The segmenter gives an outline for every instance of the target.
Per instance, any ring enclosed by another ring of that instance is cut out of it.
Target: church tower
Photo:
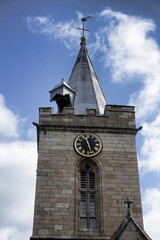
[[[50,240],[59,239],[110,239],[114,240],[119,239],[137,240],[144,239],[150,239],[143,230],[143,226],[141,202],[136,150],[135,137],[140,128],[136,128],[135,121],[135,113],[134,106],[109,105],[106,101],[98,79],[87,50],[86,39],[83,34],[80,45],[80,49],[68,83],[63,80],[60,84],[50,91],[50,101],[56,101],[58,108],[58,113],[54,113],[53,108],[39,108],[39,123],[34,123],[37,128],[38,159],[33,232],[30,240],[39,240],[46,239]]]

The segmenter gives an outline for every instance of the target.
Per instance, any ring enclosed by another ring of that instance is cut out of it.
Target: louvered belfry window
[[[80,226],[86,228],[96,228],[96,213],[95,194],[95,172],[91,165],[87,163],[88,164],[84,164],[80,172]]]

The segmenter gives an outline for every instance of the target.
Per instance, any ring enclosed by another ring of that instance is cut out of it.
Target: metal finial
[[[133,201],[129,198],[131,197],[127,197],[127,200],[124,201],[125,204],[127,204],[128,210],[128,215],[131,216],[132,215],[132,211],[131,206],[133,203]]]
[[[83,32],[83,38],[84,36],[84,32],[87,31],[91,31],[87,29],[84,27],[84,22],[86,22],[89,18],[93,18],[90,16],[86,16],[88,17],[83,17],[81,18],[82,24],[82,28],[77,28],[78,30],[82,30]]]

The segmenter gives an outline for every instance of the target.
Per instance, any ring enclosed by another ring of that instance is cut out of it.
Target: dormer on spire
[[[57,85],[50,91],[49,90],[50,96],[50,101],[56,101],[58,108],[58,113],[60,113],[62,112],[64,107],[69,107],[73,106],[74,99],[75,97],[75,93],[68,85],[65,81],[66,80],[62,79],[61,83]]]

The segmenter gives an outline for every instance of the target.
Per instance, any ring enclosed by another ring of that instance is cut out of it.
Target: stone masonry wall
[[[93,239],[109,239],[120,223],[126,214],[127,209],[123,202],[128,196],[134,201],[133,212],[134,218],[143,226],[139,183],[137,161],[135,141],[135,136],[137,132],[135,124],[134,108],[130,107],[111,105],[106,105],[105,114],[98,116],[95,110],[88,110],[86,115],[74,115],[74,108],[66,108],[62,114],[53,114],[52,108],[40,108],[40,115],[39,124],[37,128],[38,134],[38,156],[37,177],[34,218],[33,233],[31,239],[46,238],[50,239],[63,238],[88,239],[89,235]],[[78,134],[83,132],[90,132],[94,133],[102,140],[103,148],[100,154],[93,158],[99,165],[100,177],[101,201],[100,201],[102,212],[102,228],[99,233],[92,231],[86,231],[81,233],[81,237],[77,235],[76,230],[75,199],[77,198],[76,193],[76,167],[78,162],[83,158],[75,152],[73,145],[74,140]]]

